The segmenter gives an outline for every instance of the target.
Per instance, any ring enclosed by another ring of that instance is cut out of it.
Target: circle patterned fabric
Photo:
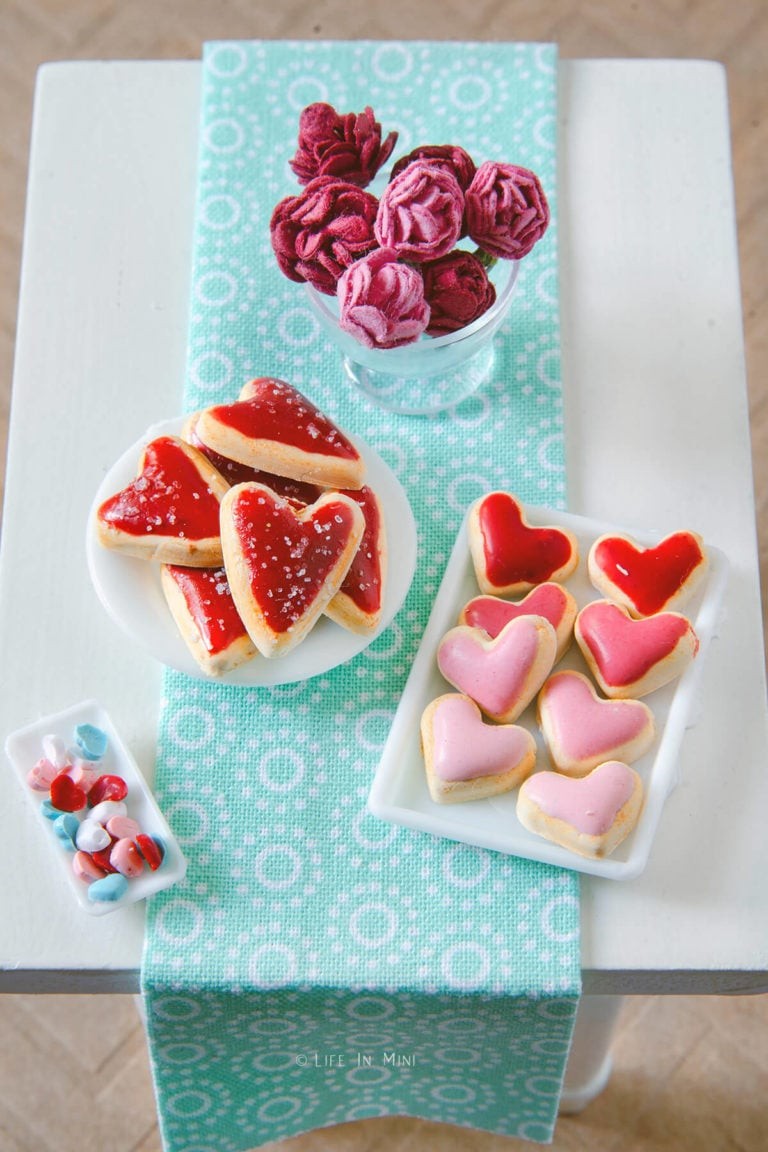
[[[189,860],[187,880],[150,901],[142,978],[161,1127],[168,1152],[237,1152],[310,1129],[370,1116],[402,1113],[547,1142],[551,1137],[580,987],[578,882],[574,873],[466,846],[386,823],[367,812],[368,791],[441,577],[469,502],[499,486],[532,503],[562,506],[565,490],[557,276],[556,48],[532,44],[223,42],[206,45],[203,61],[199,177],[192,271],[186,411],[234,399],[245,381],[260,374],[286,378],[342,426],[367,440],[394,470],[409,495],[418,527],[417,571],[409,596],[393,624],[360,656],[326,676],[279,688],[239,689],[165,673],[155,783],[157,797]],[[320,99],[347,113],[372,106],[384,132],[400,133],[391,162],[422,143],[459,143],[476,159],[510,160],[538,173],[550,202],[553,221],[544,239],[522,263],[515,301],[500,334],[493,378],[457,408],[429,417],[391,416],[348,387],[337,351],[321,332],[300,287],[281,276],[271,251],[268,223],[274,203],[299,189],[290,167],[302,107]]]

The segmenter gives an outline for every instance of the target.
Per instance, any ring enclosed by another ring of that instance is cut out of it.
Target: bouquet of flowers
[[[393,153],[398,133],[390,132],[385,138],[370,106],[361,113],[338,114],[328,103],[315,103],[304,109],[300,116],[298,146],[290,165],[303,190],[278,202],[270,220],[271,243],[280,269],[291,281],[308,283],[320,293],[338,296],[340,327],[369,348],[393,348],[418,340],[422,335],[441,336],[472,323],[494,304],[496,293],[487,273],[497,259],[521,260],[544,234],[551,216],[544,190],[534,172],[514,164],[488,161],[477,167],[468,153],[458,145],[422,145],[397,161],[379,199],[366,189]],[[473,252],[456,246],[466,237],[476,246]]]

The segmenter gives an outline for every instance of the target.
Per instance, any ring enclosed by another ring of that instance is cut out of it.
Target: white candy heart
[[[96,852],[108,846],[111,841],[110,834],[102,825],[92,818],[88,818],[81,822],[76,834],[76,845],[79,850],[86,852]]]
[[[101,801],[92,808],[89,813],[89,819],[105,825],[109,819],[118,816],[126,816],[128,811],[127,806],[124,801]]]

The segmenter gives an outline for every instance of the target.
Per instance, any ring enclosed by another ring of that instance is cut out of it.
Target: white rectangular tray
[[[516,817],[516,790],[501,796],[459,804],[443,805],[433,802],[428,791],[420,745],[420,717],[429,702],[451,688],[438,671],[435,652],[442,635],[457,623],[462,606],[479,593],[471,561],[465,520],[450,557],[422,641],[408,679],[369,796],[369,810],[382,819],[458,841],[609,878],[628,879],[639,875],[645,867],[666,797],[676,784],[678,752],[686,728],[696,720],[696,687],[709,642],[717,634],[728,567],[724,553],[704,542],[710,563],[706,581],[693,600],[681,609],[693,622],[700,644],[698,653],[681,678],[643,698],[655,715],[656,737],[649,751],[633,765],[642,777],[645,790],[644,806],[636,828],[609,858],[597,859],[585,858],[527,831]],[[645,547],[659,541],[659,534],[641,533],[552,509],[525,506],[526,519],[533,525],[558,525],[576,534],[580,557],[577,570],[565,584],[581,607],[600,596],[589,581],[586,568],[587,555],[594,540],[605,533],[628,535]],[[538,745],[537,768],[548,765],[546,750],[536,720],[534,701],[517,721],[532,732]],[[575,642],[556,667],[577,669],[590,674]]]
[[[156,802],[133,757],[124,744],[105,710],[96,701],[88,700],[57,714],[50,715],[12,733],[6,739],[5,750],[28,800],[37,807],[42,837],[49,842],[52,863],[65,878],[80,906],[91,915],[100,916],[117,910],[171,886],[183,878],[186,872],[186,862],[177,841]],[[129,787],[126,802],[129,815],[138,822],[143,833],[161,839],[165,852],[162,864],[155,872],[145,869],[141,875],[130,879],[126,893],[115,902],[94,902],[87,897],[88,885],[76,877],[72,868],[72,854],[58,841],[51,823],[40,810],[47,793],[33,791],[27,781],[28,771],[42,757],[42,738],[49,734],[59,736],[69,748],[74,744],[74,730],[80,724],[92,724],[106,733],[109,742],[104,758],[99,764],[100,771],[121,776]]]

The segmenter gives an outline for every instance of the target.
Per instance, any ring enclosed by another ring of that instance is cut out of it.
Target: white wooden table
[[[726,618],[703,671],[698,721],[686,734],[680,759],[680,783],[667,802],[647,872],[627,884],[585,877],[582,882],[584,991],[597,998],[636,993],[711,993],[768,991],[768,732],[725,78],[718,65],[694,62],[564,61],[561,66],[561,282],[569,500],[573,512],[642,529],[694,528],[727,553],[731,563]],[[119,634],[97,601],[87,576],[84,547],[86,513],[99,480],[115,458],[155,420],[179,413],[183,377],[197,141],[200,66],[187,63],[74,63],[47,66],[40,74],[34,121],[0,573],[0,734],[94,695],[104,704],[145,771],[151,777],[161,669]],[[80,913],[51,864],[32,810],[10,769],[0,772],[3,867],[0,924],[0,992],[136,992],[143,939],[142,907],[95,920]],[[594,1019],[613,1019],[608,999]]]

